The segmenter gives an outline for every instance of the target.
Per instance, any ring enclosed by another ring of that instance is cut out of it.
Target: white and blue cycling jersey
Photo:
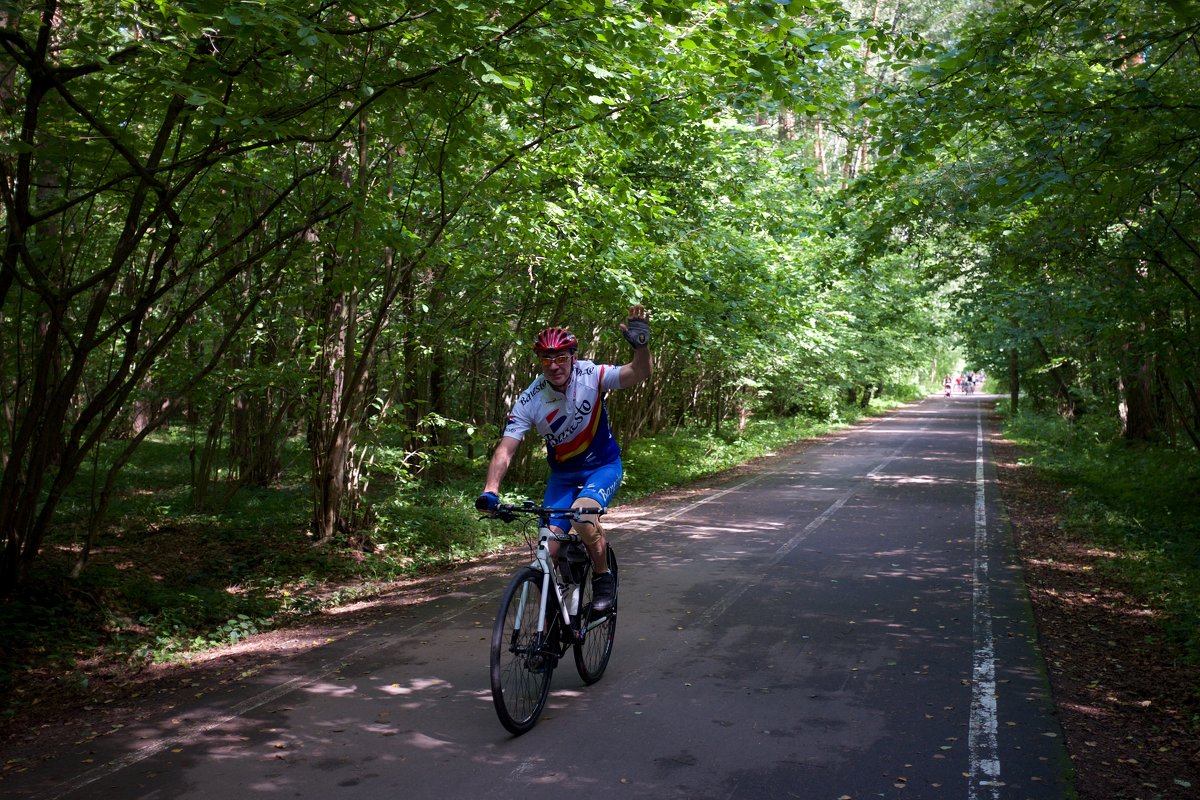
[[[603,397],[606,392],[620,388],[620,366],[599,364],[579,359],[574,364],[572,377],[564,393],[554,389],[544,375],[540,375],[521,393],[508,416],[503,435],[520,441],[532,427],[544,441],[551,470],[555,472],[582,472],[620,460],[620,449],[610,429]]]

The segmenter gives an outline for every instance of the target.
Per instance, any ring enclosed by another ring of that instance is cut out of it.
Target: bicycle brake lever
[[[608,509],[600,508],[582,507],[572,508],[571,518],[576,521],[583,521],[581,518],[586,515],[589,516],[595,516],[597,519],[605,514]]]

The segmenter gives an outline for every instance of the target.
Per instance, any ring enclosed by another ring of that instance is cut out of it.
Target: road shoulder
[[[1096,567],[1107,556],[1060,527],[1057,512],[1061,506],[1063,489],[1020,463],[1018,447],[998,436],[991,441],[1000,486],[1027,583],[1057,711],[1076,774],[1080,800],[1112,800],[1116,798],[1170,798],[1177,800],[1200,797],[1200,726],[1190,720],[1200,709],[1193,707],[1189,688],[1200,684],[1200,669],[1184,667],[1163,645],[1157,643],[1152,611],[1131,597]]]

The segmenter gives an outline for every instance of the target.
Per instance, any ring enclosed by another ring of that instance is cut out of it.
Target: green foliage
[[[416,488],[399,493],[378,505],[379,520],[373,537],[374,551],[368,566],[376,576],[406,574],[421,569],[458,562],[466,558],[495,549],[508,541],[501,531],[481,533],[473,505],[481,481],[477,480],[438,488]]]
[[[11,410],[1,431],[0,588],[17,650],[34,661],[104,647],[132,659],[177,659],[365,592],[373,585],[503,545],[508,534],[478,524],[468,506],[500,420],[527,377],[525,356],[532,331],[550,322],[570,324],[596,358],[620,364],[627,354],[616,328],[630,302],[646,302],[654,319],[656,383],[613,401],[630,434],[627,498],[714,472],[860,413],[849,397],[912,391],[914,374],[945,348],[944,331],[928,319],[930,288],[908,256],[865,260],[826,217],[841,205],[834,179],[814,157],[814,122],[855,127],[877,113],[864,57],[896,66],[923,54],[916,42],[830,3],[461,4],[408,16],[350,0],[315,7],[284,0],[270,4],[75,4],[42,29],[36,6],[12,6],[0,42],[12,61],[0,140],[7,240],[0,289],[0,404]],[[506,491],[537,497],[540,465],[530,454]],[[38,633],[58,619],[72,632],[58,651],[39,650]],[[794,135],[771,137],[761,119],[798,120]]]
[[[774,450],[805,438],[815,437],[835,427],[806,417],[795,417],[787,419],[754,419],[742,430],[719,435],[702,426],[689,428],[640,439],[625,448],[624,460],[626,476],[621,489],[620,499],[626,501],[667,488],[680,485],[715,474],[749,460],[771,454]]]
[[[127,490],[138,502],[123,514],[124,527],[111,528],[97,544],[101,552],[77,582],[67,578],[72,533],[66,528],[55,534],[53,554],[44,559],[22,595],[0,603],[0,628],[5,634],[5,656],[0,665],[0,687],[9,698],[8,713],[21,704],[18,688],[24,676],[66,670],[99,650],[131,664],[185,660],[198,651],[232,643],[301,616],[385,590],[391,581],[491,552],[520,540],[519,530],[479,519],[472,505],[482,479],[483,459],[475,461],[470,478],[435,485],[401,481],[378,493],[376,523],[368,536],[352,547],[345,543],[315,548],[303,531],[305,508],[294,500],[301,486],[259,490],[226,513],[199,515],[169,500],[187,470],[188,437],[177,432],[155,437],[127,473],[135,478]],[[806,418],[751,419],[743,431],[717,436],[701,425],[638,440],[626,448],[626,480],[618,500],[627,500],[707,476],[836,427]],[[541,498],[541,481],[506,486],[505,499]],[[861,412],[848,408],[844,420]],[[154,513],[143,518],[137,507]]]
[[[638,439],[624,448],[625,477],[618,500],[628,501],[669,487],[678,486],[716,474],[753,459],[772,455],[778,450],[791,444],[816,438],[830,431],[850,425],[865,415],[881,413],[912,398],[887,397],[874,400],[866,407],[841,405],[822,410],[820,415],[798,415],[786,417],[752,417],[741,430],[732,427],[719,435],[704,426],[694,425]]]
[[[10,246],[0,282],[2,313],[16,333],[0,347],[0,402],[20,412],[0,432],[0,445],[12,450],[0,487],[29,486],[27,493],[0,498],[0,592],[11,591],[57,523],[98,529],[106,518],[250,509],[252,493],[293,482],[291,470],[307,470],[318,535],[368,528],[378,484],[465,475],[514,390],[512,355],[542,323],[569,322],[602,358],[623,358],[614,328],[630,301],[651,305],[663,362],[674,365],[657,401],[718,428],[747,409],[777,414],[822,406],[855,383],[880,387],[924,357],[925,326],[912,324],[923,290],[907,280],[864,279],[831,247],[818,246],[822,214],[838,200],[819,194],[809,139],[764,137],[759,117],[800,113],[858,122],[870,103],[846,104],[869,84],[862,58],[912,58],[913,40],[849,14],[837,3],[460,4],[410,15],[343,0],[316,7],[283,0],[268,6],[172,4],[64,7],[44,40],[35,6],[14,6],[1,32],[13,65],[2,139]],[[190,479],[171,492],[150,490],[144,509],[127,487],[155,476],[123,473],[143,434],[184,415],[194,424]],[[305,452],[286,451],[300,430],[307,436]],[[669,415],[660,407],[650,415],[657,431]],[[38,75],[59,75],[45,93]],[[29,395],[39,385],[55,400]]]
[[[1074,425],[1060,418],[1023,414],[1007,421],[1006,433],[1026,449],[1028,463],[1066,486],[1063,508],[1064,522],[1111,555],[1101,563],[1131,591],[1161,613],[1163,635],[1182,648],[1190,660],[1200,663],[1200,463],[1193,455],[1162,447],[1132,446],[1114,441],[1111,421],[1087,416]]]
[[[962,347],[971,364],[997,376],[1016,366],[1024,392],[1037,408],[1056,408],[1066,414],[1127,412],[1124,437],[1162,440],[1195,425],[1196,400],[1183,397],[1200,356],[1194,320],[1200,294],[1194,256],[1200,236],[1195,193],[1200,152],[1192,133],[1200,124],[1192,97],[1200,66],[1194,46],[1195,18],[1179,4],[1089,0],[1078,5],[1001,3],[972,16],[939,47],[926,49],[911,63],[907,80],[881,90],[881,165],[855,187],[849,220],[861,227],[863,253],[925,251],[925,274],[947,284]]]

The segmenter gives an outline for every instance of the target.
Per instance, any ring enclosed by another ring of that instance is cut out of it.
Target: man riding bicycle
[[[542,504],[556,508],[607,508],[624,476],[620,449],[609,427],[603,396],[610,390],[630,388],[644,382],[652,372],[647,311],[640,305],[632,305],[626,322],[618,326],[634,350],[629,363],[622,365],[600,365],[577,358],[578,339],[564,327],[548,327],[540,332],[533,343],[543,372],[521,393],[512,409],[488,468],[483,492],[476,500],[476,509],[494,514],[499,504],[500,484],[525,433],[533,427],[546,443],[550,474]],[[572,528],[584,542],[594,567],[592,608],[597,612],[610,608],[615,596],[615,580],[608,570],[607,543],[597,515],[573,522],[565,516],[552,518],[551,528],[562,534]]]

